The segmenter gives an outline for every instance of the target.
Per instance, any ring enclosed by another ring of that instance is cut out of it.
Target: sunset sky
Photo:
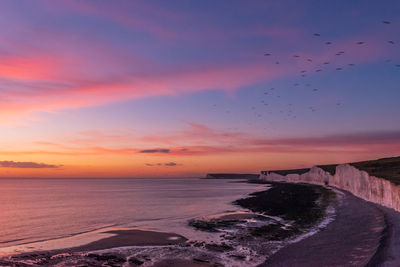
[[[270,169],[307,167],[316,164],[344,162],[400,155],[400,0],[366,1],[289,1],[110,1],[6,0],[0,2],[0,177],[190,177],[203,176],[209,172],[257,172]]]

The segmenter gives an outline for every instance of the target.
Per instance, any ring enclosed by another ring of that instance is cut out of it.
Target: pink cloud
[[[191,63],[179,64],[169,67],[163,66],[159,63],[136,56],[126,56],[116,49],[86,39],[84,45],[92,48],[84,52],[73,45],[63,53],[63,48],[56,48],[61,51],[46,51],[26,45],[22,51],[23,56],[4,56],[0,66],[0,77],[8,81],[14,82],[18,88],[0,92],[2,97],[0,101],[2,108],[0,119],[3,122],[23,116],[32,116],[32,112],[51,112],[64,109],[102,105],[123,100],[164,95],[170,95],[207,90],[223,90],[231,92],[238,88],[283,77],[296,77],[301,70],[307,70],[316,76],[315,71],[325,61],[329,61],[335,66],[341,66],[346,63],[352,63],[359,64],[385,58],[387,54],[383,43],[379,41],[376,35],[354,37],[343,40],[333,40],[333,45],[311,45],[307,50],[301,51],[268,52],[274,53],[271,59],[262,55],[264,51],[260,51],[258,60],[250,60],[230,62],[210,62],[198,64]],[[302,32],[295,29],[265,28],[267,34],[289,35],[294,32],[299,36]],[[346,50],[344,56],[334,56],[337,51]],[[355,45],[359,40],[366,41],[365,45]],[[302,58],[294,59],[292,54],[298,54]],[[307,57],[314,59],[312,64],[306,61]],[[280,65],[274,64],[277,59],[281,61]],[[265,31],[261,27],[254,31]],[[44,39],[50,39],[45,33]],[[316,43],[323,42],[317,38]],[[86,4],[82,3],[84,10]],[[61,36],[61,41],[66,38]]]
[[[100,105],[114,102],[122,100],[154,96],[175,94],[213,89],[232,90],[243,85],[250,84],[263,80],[271,79],[280,75],[279,70],[268,68],[264,65],[260,64],[237,64],[239,65],[205,67],[200,69],[182,70],[171,72],[148,75],[127,76],[121,79],[117,82],[112,81],[96,82],[84,82],[80,83],[81,78],[77,77],[72,77],[68,80],[77,85],[58,88],[39,88],[35,93],[21,92],[4,92],[3,96],[2,111],[1,116],[6,117],[15,114],[19,115],[28,113],[32,111],[54,111],[62,109]],[[39,68],[35,70],[35,74],[39,80],[47,75],[47,69],[41,69]],[[53,73],[58,73],[57,68],[52,70]],[[27,76],[23,73],[20,77],[21,78]],[[8,77],[9,78],[15,77],[18,74]]]

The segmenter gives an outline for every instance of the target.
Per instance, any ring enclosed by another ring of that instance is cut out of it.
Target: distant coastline
[[[231,173],[210,173],[206,175],[205,179],[259,179],[260,174],[249,174]]]

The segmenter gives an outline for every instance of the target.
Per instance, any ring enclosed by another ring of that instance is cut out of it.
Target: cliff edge
[[[260,180],[281,182],[302,183],[307,183],[321,185],[329,185],[347,191],[360,198],[395,210],[400,212],[400,157],[377,160],[346,164],[318,166],[314,166],[306,172],[290,172],[286,174],[279,174],[285,171],[261,171]],[[373,174],[381,174],[386,177],[377,177]]]

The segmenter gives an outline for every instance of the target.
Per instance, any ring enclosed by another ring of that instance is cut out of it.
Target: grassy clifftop
[[[400,157],[395,157],[391,158],[385,158],[377,160],[367,161],[352,163],[350,164],[361,170],[366,171],[370,175],[378,177],[387,179],[394,183],[398,185],[400,184]]]

